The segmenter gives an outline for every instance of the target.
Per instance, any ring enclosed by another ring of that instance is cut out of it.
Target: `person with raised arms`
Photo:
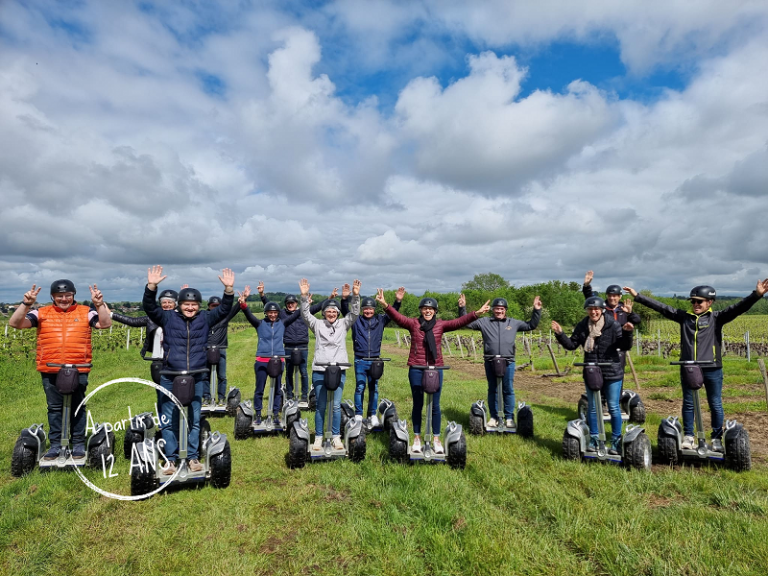
[[[56,387],[57,371],[47,366],[48,363],[63,364],[90,364],[92,359],[92,329],[108,329],[112,323],[109,310],[97,285],[89,286],[91,297],[95,310],[75,302],[76,289],[74,283],[66,278],[51,283],[50,293],[53,304],[32,310],[41,289],[34,284],[24,295],[22,301],[9,320],[9,325],[16,329],[37,328],[36,360],[37,370],[41,376],[43,389],[46,396],[49,430],[50,448],[42,459],[49,461],[56,460],[61,452],[62,415],[63,397]],[[88,410],[84,409],[72,409],[70,416],[72,459],[79,460],[86,458],[85,437]],[[79,367],[79,386],[72,396],[72,407],[78,407],[85,397],[90,368]]]
[[[143,359],[148,351],[151,358],[161,359],[163,355],[162,346],[162,329],[147,316],[140,316],[136,317],[128,316],[112,311],[110,313],[112,320],[131,327],[146,327],[146,336],[140,353]],[[173,310],[177,307],[178,294],[175,290],[167,289],[161,292],[158,298],[158,302],[163,310]]]
[[[478,319],[478,315],[485,313],[490,309],[488,300],[479,310],[449,321],[437,319],[438,304],[436,299],[429,297],[422,298],[419,304],[420,317],[410,318],[402,315],[386,302],[383,289],[378,289],[376,300],[381,303],[385,311],[397,325],[410,331],[411,343],[408,361],[409,370],[408,374],[413,400],[412,418],[414,435],[412,452],[421,452],[421,420],[424,397],[422,383],[424,370],[413,366],[443,366],[441,346],[443,333],[460,329]],[[439,370],[440,388],[433,396],[432,423],[435,453],[444,454],[444,449],[440,441],[441,423],[440,396],[442,388],[443,373]]]
[[[204,385],[203,405],[210,405],[217,404],[224,407],[226,399],[227,378],[226,375],[226,364],[228,340],[228,330],[229,322],[240,312],[240,306],[235,305],[226,316],[211,327],[208,339],[208,346],[217,346],[221,347],[219,360],[216,365],[217,383],[217,401],[212,398],[210,392],[210,386]],[[221,303],[221,298],[217,296],[211,296],[208,301],[208,310],[211,311],[218,307]]]

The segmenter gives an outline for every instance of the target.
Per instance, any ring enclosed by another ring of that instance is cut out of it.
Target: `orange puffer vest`
[[[63,311],[57,307],[52,305],[43,307],[38,310],[37,343],[36,363],[38,372],[55,373],[59,369],[46,366],[46,363],[90,363],[92,359],[91,336],[91,327],[88,319],[90,308],[84,305],[73,304],[67,311]],[[89,372],[90,368],[79,368],[79,372]]]

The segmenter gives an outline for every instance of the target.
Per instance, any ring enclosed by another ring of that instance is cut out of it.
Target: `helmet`
[[[598,308],[605,309],[605,302],[602,298],[595,296],[591,296],[585,300],[584,309],[594,308]]]
[[[689,298],[691,299],[712,300],[716,300],[716,290],[710,286],[704,285],[702,286],[696,286],[691,290]]]
[[[166,289],[161,292],[159,296],[158,300],[169,299],[176,301],[178,300],[178,293],[175,291],[170,289]]]
[[[436,299],[429,297],[425,297],[420,300],[418,308],[430,307],[438,311],[438,303]]]
[[[618,285],[614,285],[607,286],[606,293],[608,295],[621,295],[622,293],[622,288]]]
[[[270,301],[265,304],[263,309],[264,313],[272,311],[279,312],[279,306],[277,303],[273,302]]]
[[[376,302],[373,298],[367,297],[361,299],[361,309],[364,308],[375,308],[376,306]]]
[[[213,304],[220,305],[221,303],[221,298],[217,296],[211,296],[208,300],[208,304],[209,306]]]
[[[322,308],[323,314],[327,308],[334,308],[338,311],[340,312],[340,306],[338,302],[334,299],[326,299],[322,304]]]
[[[63,279],[55,281],[51,284],[51,288],[50,293],[53,294],[69,293],[76,294],[76,290],[73,282],[67,279]]]
[[[288,294],[285,298],[284,300],[284,304],[292,303],[298,303],[298,300],[296,296],[292,294]]]
[[[178,302],[194,301],[200,303],[202,302],[202,296],[200,292],[196,289],[191,288],[186,288],[180,292]]]
[[[492,301],[491,308],[499,307],[508,308],[508,303],[506,299],[502,298],[496,298]]]

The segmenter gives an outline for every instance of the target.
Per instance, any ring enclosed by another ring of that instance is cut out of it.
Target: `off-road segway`
[[[702,412],[699,397],[699,389],[705,384],[701,368],[714,363],[711,361],[676,361],[669,364],[681,366],[681,375],[682,385],[690,389],[693,395],[695,432],[696,444],[692,449],[682,448],[684,433],[682,424],[677,416],[671,416],[661,422],[658,432],[658,447],[662,462],[670,465],[685,461],[692,462],[703,462],[707,461],[722,464],[735,471],[747,471],[751,469],[751,451],[748,432],[743,425],[735,420],[725,420],[722,447],[722,452],[715,450],[712,445],[707,444],[704,429]]]
[[[424,370],[422,382],[423,390],[427,397],[426,408],[426,425],[422,450],[414,453],[411,446],[406,420],[400,420],[393,422],[390,431],[389,454],[391,460],[405,462],[448,463],[452,468],[463,469],[466,464],[466,439],[461,425],[452,421],[448,423],[444,434],[445,440],[444,453],[436,453],[433,446],[432,421],[433,394],[440,390],[440,378],[439,371],[451,369],[449,366],[413,366],[413,368]]]
[[[227,415],[228,411],[227,404],[218,404],[218,383],[217,366],[221,359],[221,351],[226,349],[226,346],[208,345],[206,348],[206,356],[207,362],[210,367],[209,389],[210,399],[210,404],[203,403],[201,407],[201,415],[203,418],[209,416],[222,416]]]
[[[157,440],[161,438],[159,426],[155,427],[155,422],[151,412],[143,412],[131,418],[129,426],[125,431],[123,443],[123,451],[125,459],[131,459],[134,444],[141,443],[151,435]],[[163,362],[163,358],[152,358],[142,357],[143,360],[151,362],[150,370],[152,381],[159,386],[160,383],[160,373],[162,369]],[[159,409],[161,392],[157,392],[158,401],[155,404],[155,412],[159,424],[161,416]]]
[[[32,471],[37,463],[41,471],[56,469],[69,469],[86,465],[93,467],[102,467],[107,458],[113,454],[115,441],[114,433],[103,424],[95,423],[93,432],[86,438],[84,458],[74,458],[69,444],[71,411],[78,408],[72,406],[72,396],[79,386],[79,368],[90,368],[93,364],[68,364],[46,363],[48,367],[59,368],[55,383],[56,388],[63,397],[62,412],[61,448],[57,460],[45,460],[46,436],[43,424],[35,424],[22,430],[13,449],[11,464],[11,472],[13,476],[20,477]],[[79,409],[86,410],[85,404]]]
[[[326,401],[325,428],[323,432],[315,430],[315,435],[322,433],[323,441],[321,450],[310,450],[310,435],[307,419],[302,418],[294,422],[289,431],[289,451],[287,461],[290,468],[302,468],[308,460],[312,462],[348,458],[355,463],[364,460],[366,452],[366,438],[362,422],[354,419],[348,419],[345,426],[341,428],[343,448],[338,450],[334,449],[332,443],[332,431],[333,399],[334,393],[341,384],[342,368],[352,366],[348,363],[333,363],[319,363],[315,365],[325,367],[324,381],[323,385],[326,391]]]
[[[293,347],[285,346],[285,351],[288,356],[286,363],[286,371],[293,370],[293,390],[289,398],[287,391],[287,377],[284,382],[286,391],[285,396],[286,402],[290,400],[295,402],[299,410],[314,410],[315,406],[310,407],[309,401],[301,401],[301,376],[300,367],[302,360],[302,352],[305,352],[309,349],[305,347]],[[314,402],[314,390],[312,390],[312,397]]]
[[[532,409],[525,402],[521,402],[517,405],[512,427],[507,427],[505,418],[500,418],[496,426],[489,426],[489,410],[484,400],[480,399],[473,404],[470,411],[469,424],[469,432],[478,436],[487,433],[501,433],[518,434],[523,437],[528,438],[532,437],[534,428]],[[514,356],[496,355],[484,355],[484,360],[492,360],[497,383],[497,405],[499,414],[504,414],[503,390],[503,378],[505,374],[510,360],[514,360]]]
[[[267,417],[262,419],[261,414],[256,414],[251,400],[242,401],[236,410],[234,434],[236,440],[246,439],[254,435],[266,435],[284,432],[285,428],[279,418],[273,418],[273,409],[277,380],[283,371],[283,359],[289,357],[284,355],[275,355],[270,357],[267,366],[268,383],[269,389],[267,411]]]
[[[231,457],[230,446],[225,434],[214,432],[203,441],[201,428],[200,461],[203,467],[201,471],[195,472],[189,469],[187,461],[188,431],[187,420],[179,413],[179,428],[178,432],[179,456],[176,475],[163,475],[161,460],[165,458],[163,441],[155,442],[154,435],[146,434],[144,441],[135,445],[131,462],[131,492],[133,496],[146,494],[155,490],[161,485],[192,485],[210,481],[211,485],[217,488],[225,488],[230,484],[231,472]],[[184,371],[161,370],[161,375],[174,376],[172,392],[181,405],[186,409],[194,399],[195,381],[194,374],[208,372],[207,368]]]
[[[587,450],[591,436],[586,416],[569,422],[563,436],[563,453],[565,458],[571,460],[593,460],[618,464],[637,469],[650,470],[652,462],[652,453],[650,440],[642,427],[632,424],[628,424],[621,438],[621,454],[610,454],[606,445],[605,423],[603,418],[597,417],[598,431],[598,443],[597,450],[593,452]],[[574,366],[584,366],[584,379],[596,407],[602,406],[601,391],[604,383],[602,374],[600,370],[600,366],[611,366],[611,363],[574,363]]]
[[[374,422],[371,417],[362,419],[363,425],[367,434],[375,432],[389,431],[393,423],[398,420],[398,416],[394,402],[384,398],[380,400],[377,409],[378,416]],[[384,362],[392,360],[389,358],[369,357],[359,359],[371,363],[367,373],[371,380],[378,382],[383,375],[384,369]],[[341,428],[345,427],[347,420],[355,418],[355,407],[351,401],[347,400],[341,404]]]
[[[297,422],[301,417],[301,409],[308,409],[308,403],[296,399],[296,387],[300,385],[300,371],[299,366],[301,362],[303,348],[286,348],[287,355],[286,358],[286,370],[294,369],[294,390],[291,399],[284,395],[285,400],[283,403],[282,420],[286,434],[289,434],[294,422]]]

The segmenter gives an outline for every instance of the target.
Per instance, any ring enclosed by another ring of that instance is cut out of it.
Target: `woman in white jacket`
[[[315,439],[312,450],[321,450],[326,406],[326,392],[324,386],[325,368],[317,364],[332,363],[349,363],[346,345],[346,335],[358,317],[360,310],[360,280],[354,280],[352,288],[352,297],[349,304],[349,312],[346,317],[340,318],[340,306],[336,300],[332,299],[324,301],[322,311],[323,319],[317,319],[310,313],[309,292],[309,281],[303,278],[299,283],[301,294],[301,316],[308,327],[315,335],[315,348],[312,367],[312,381],[317,400],[315,419]],[[346,367],[342,367],[341,385],[335,391],[333,397],[332,424],[331,422],[333,449],[344,449],[340,435],[341,405]],[[344,288],[349,291],[348,283]]]

